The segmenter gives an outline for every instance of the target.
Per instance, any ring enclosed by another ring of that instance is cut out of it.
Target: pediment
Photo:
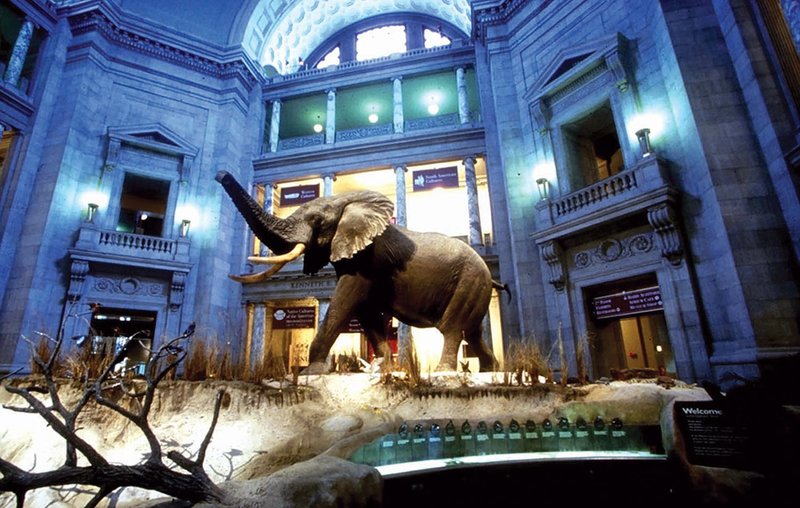
[[[612,36],[588,42],[584,44],[562,49],[545,68],[540,77],[529,90],[526,94],[528,101],[552,95],[600,67],[605,67],[612,72],[618,82],[626,81],[626,72],[621,54],[625,51],[627,40],[622,34],[617,33]]]
[[[117,141],[121,144],[127,144],[154,151],[177,155],[189,156],[193,157],[197,155],[198,149],[173,131],[159,123],[153,124],[119,127],[109,127],[108,131],[109,139],[113,141]]]

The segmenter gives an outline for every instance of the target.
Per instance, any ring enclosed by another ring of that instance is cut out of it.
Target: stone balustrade
[[[80,229],[78,241],[76,243],[76,248],[94,253],[145,259],[149,260],[187,262],[189,261],[189,248],[190,242],[188,238],[168,238],[99,229],[91,225],[86,225]]]
[[[636,165],[610,177],[571,193],[549,199],[539,207],[540,224],[553,226],[569,222],[595,214],[604,214],[614,210],[631,206],[636,207],[635,202],[646,199],[651,193],[669,188],[669,177],[667,168],[656,157],[650,157],[641,161]]]

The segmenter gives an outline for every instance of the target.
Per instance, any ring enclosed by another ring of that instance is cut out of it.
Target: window
[[[360,61],[372,59],[390,55],[396,53],[404,53],[406,50],[406,30],[404,25],[392,25],[371,29],[356,35],[356,60]]]
[[[140,234],[151,236],[163,236],[164,220],[167,208],[170,184],[168,181],[150,178],[126,172],[120,199],[120,211],[116,231]]]
[[[424,47],[427,48],[446,46],[451,44],[451,40],[447,36],[442,35],[441,30],[434,30],[426,28],[423,32],[424,43]]]
[[[610,105],[606,103],[597,109],[575,121],[565,124],[562,128],[569,165],[572,171],[571,179],[572,188],[578,188],[590,185],[620,172],[623,168],[623,162],[622,153]]]
[[[316,68],[323,68],[328,67],[334,65],[338,65],[340,62],[340,47],[338,46],[332,50],[328,53],[317,63]]]

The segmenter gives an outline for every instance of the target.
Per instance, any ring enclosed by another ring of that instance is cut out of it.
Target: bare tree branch
[[[118,352],[94,383],[86,383],[81,397],[71,409],[65,406],[58,394],[59,389],[53,372],[54,360],[63,343],[63,322],[54,350],[46,361],[39,357],[33,348],[33,361],[43,370],[43,380],[46,388],[35,384],[25,387],[5,385],[6,390],[28,402],[29,408],[3,406],[13,411],[38,413],[67,443],[67,455],[64,466],[52,471],[37,473],[26,472],[4,459],[0,459],[0,491],[15,493],[18,508],[23,506],[27,492],[39,488],[78,484],[95,486],[99,489],[85,506],[94,507],[113,491],[121,487],[129,486],[158,491],[171,496],[193,502],[223,500],[224,494],[208,477],[202,466],[212,435],[217,423],[223,396],[222,390],[217,394],[211,425],[200,447],[197,460],[193,461],[176,452],[170,452],[169,457],[191,474],[186,474],[172,470],[163,463],[161,457],[161,445],[149,425],[148,418],[158,383],[186,357],[186,351],[178,344],[192,335],[194,327],[190,326],[184,334],[151,352],[145,379],[146,388],[143,393],[129,390],[124,383],[124,376],[118,379],[114,378],[114,366],[122,359],[124,351]],[[143,463],[132,466],[111,464],[98,452],[78,435],[77,420],[82,411],[93,398],[101,406],[109,408],[135,424],[146,438],[150,446],[149,458]],[[144,397],[139,412],[130,411],[103,394],[116,387],[135,398]],[[77,466],[79,451],[89,462],[89,466]],[[52,405],[48,406],[33,394],[47,394]],[[161,365],[163,358],[169,358],[165,365]]]

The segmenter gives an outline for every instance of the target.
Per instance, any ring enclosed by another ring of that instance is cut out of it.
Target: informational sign
[[[613,318],[655,311],[663,309],[663,303],[661,297],[660,290],[658,286],[651,287],[596,297],[592,299],[591,303],[593,316],[598,319]]]
[[[420,170],[412,172],[413,180],[413,191],[419,191],[430,190],[436,188],[453,188],[458,187],[458,175],[457,166],[425,170]]]
[[[362,333],[363,329],[358,319],[352,317],[347,324],[345,331],[345,333]]]
[[[733,409],[715,401],[677,401],[674,406],[675,418],[686,444],[687,458],[692,464],[716,467],[741,468],[752,462],[748,455],[751,438],[751,431]]]
[[[274,329],[296,329],[315,328],[316,324],[316,307],[281,307],[274,310],[272,317],[272,324]]]
[[[320,184],[314,184],[312,185],[302,185],[290,187],[282,187],[280,193],[280,204],[282,207],[299,205],[312,200],[320,196]]]

